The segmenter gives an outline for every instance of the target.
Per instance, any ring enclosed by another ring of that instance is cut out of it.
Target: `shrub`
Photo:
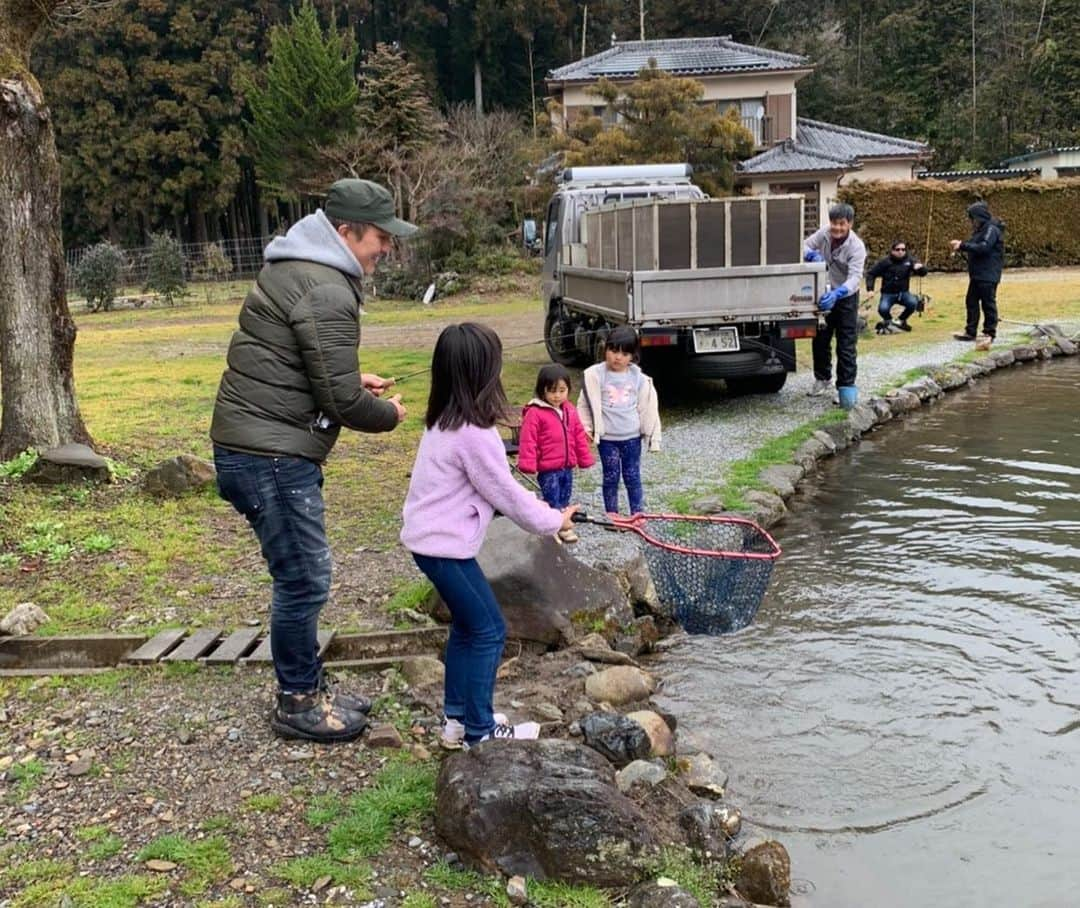
[[[202,281],[223,281],[231,275],[234,269],[233,262],[225,253],[221,246],[215,243],[209,245],[205,250],[202,257],[195,266],[193,270],[193,278]]]
[[[87,308],[92,312],[110,310],[120,288],[126,264],[124,253],[120,248],[106,241],[98,244],[90,248],[75,267],[74,276],[76,288],[86,299]]]
[[[185,295],[186,282],[184,272],[184,257],[182,247],[178,240],[166,232],[151,234],[151,243],[147,261],[147,273],[145,289],[152,291],[170,306]]]

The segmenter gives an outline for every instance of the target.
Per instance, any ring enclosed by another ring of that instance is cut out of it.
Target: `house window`
[[[767,135],[764,98],[754,98],[752,99],[724,100],[717,102],[717,107],[722,113],[732,108],[736,110],[744,127],[749,131],[754,138],[754,146],[761,146],[767,143]]]
[[[816,231],[819,225],[819,215],[820,183],[809,183],[785,184],[769,184],[769,194],[800,194],[804,196],[803,220],[803,233],[805,238]]]
[[[621,117],[610,105],[597,105],[592,108],[593,115],[600,118],[604,127],[609,127],[615,125],[621,121]]]

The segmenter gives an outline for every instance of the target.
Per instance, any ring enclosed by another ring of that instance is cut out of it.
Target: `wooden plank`
[[[253,652],[242,661],[247,662],[271,662],[272,658],[270,646],[270,638],[268,634]],[[318,635],[318,654],[321,659],[337,632],[332,630],[319,630]]]
[[[160,632],[127,657],[128,662],[145,663],[156,662],[179,644],[186,634],[186,629],[168,629]]]
[[[194,661],[211,649],[221,637],[221,630],[217,628],[201,628],[195,632],[177,648],[160,660],[165,662]]]
[[[215,649],[204,657],[207,664],[227,664],[234,663],[248,652],[259,636],[260,629],[256,627],[247,627],[236,630],[231,634]]]
[[[272,660],[270,645],[270,637],[269,634],[261,640],[256,648],[246,657],[242,661],[246,663],[253,662],[271,662]]]

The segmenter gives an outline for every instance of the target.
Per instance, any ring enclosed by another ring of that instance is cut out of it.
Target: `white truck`
[[[586,365],[601,358],[606,335],[615,325],[630,324],[639,332],[645,369],[661,375],[675,370],[694,378],[723,379],[734,393],[776,393],[795,368],[795,339],[815,336],[818,324],[816,301],[825,290],[825,265],[802,262],[803,198],[795,194],[711,199],[692,183],[689,164],[568,168],[547,207],[544,234],[543,300],[546,308],[545,335],[549,356],[565,365]]]

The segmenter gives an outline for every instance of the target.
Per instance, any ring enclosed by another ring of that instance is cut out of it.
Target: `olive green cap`
[[[407,237],[416,233],[419,227],[396,217],[394,198],[386,188],[371,181],[353,178],[337,180],[328,190],[324,211],[327,216],[336,220],[371,224],[396,237]]]

